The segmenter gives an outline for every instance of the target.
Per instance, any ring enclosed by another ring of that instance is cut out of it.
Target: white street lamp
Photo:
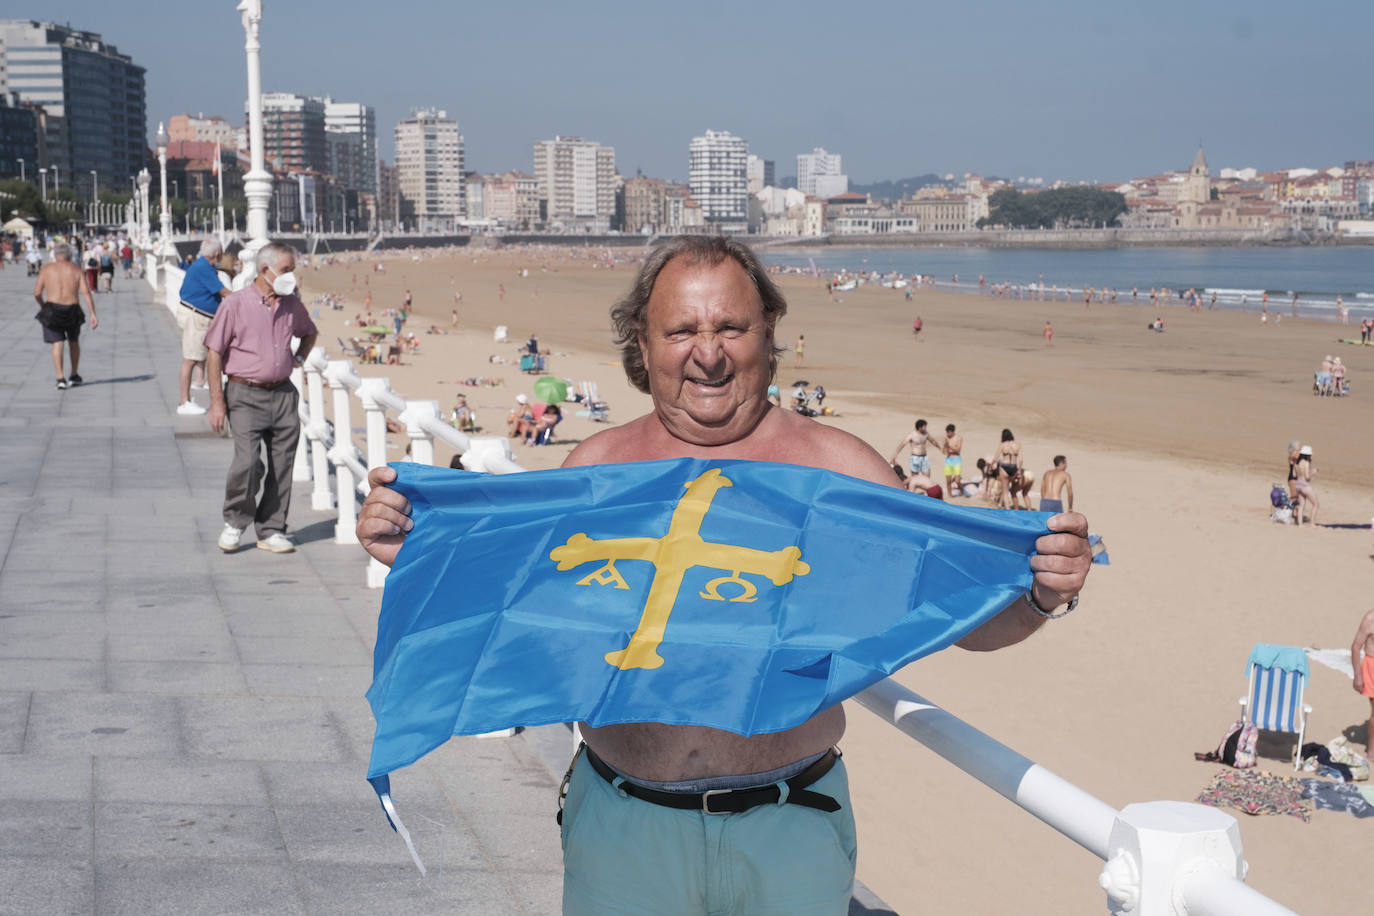
[[[167,148],[170,140],[161,121],[159,127],[156,142],[160,167],[161,185],[160,241],[158,255],[165,260],[176,260],[176,252],[171,242],[172,222],[167,192]]]
[[[151,182],[151,176],[146,166],[138,174],[137,179],[139,191],[140,214],[139,223],[139,247],[145,250],[149,247],[151,233],[150,222],[149,197],[149,186]]]
[[[25,158],[17,158],[17,161],[20,166],[21,172],[21,182],[25,180]]]
[[[248,203],[246,229],[249,239],[240,255],[244,271],[234,280],[234,288],[241,288],[253,279],[257,272],[256,254],[268,241],[268,206],[272,195],[272,175],[265,169],[259,34],[263,8],[261,0],[240,0],[236,8],[241,14],[241,20],[245,33],[249,124],[250,170],[243,178],[244,195]]]
[[[41,199],[46,203],[46,179],[48,168],[45,167],[40,168],[41,186]]]

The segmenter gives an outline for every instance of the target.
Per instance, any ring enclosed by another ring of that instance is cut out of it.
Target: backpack
[[[1244,720],[1238,720],[1229,727],[1215,751],[1194,754],[1196,760],[1221,762],[1239,769],[1251,768],[1256,765],[1256,748],[1258,736],[1258,728],[1254,723]]]
[[[1280,486],[1276,484],[1271,490],[1271,503],[1273,507],[1278,508],[1285,507],[1288,503],[1285,490]]]

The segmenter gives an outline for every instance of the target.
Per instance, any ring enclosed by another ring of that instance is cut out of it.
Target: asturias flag
[[[958,507],[829,471],[775,463],[676,459],[491,476],[399,463],[394,488],[411,500],[414,524],[388,578],[381,609],[369,700],[377,721],[369,778],[409,764],[453,736],[518,726],[585,720],[594,726],[641,721],[708,726],[747,735],[789,729],[924,655],[950,645],[998,613],[1032,584],[1028,561],[1048,516]]]

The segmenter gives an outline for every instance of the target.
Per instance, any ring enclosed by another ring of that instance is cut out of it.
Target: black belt
[[[208,313],[183,300],[179,300],[181,305],[191,310],[197,314],[207,318],[213,319],[213,314]]]
[[[290,382],[290,378],[269,382],[264,382],[252,380],[233,375],[228,375],[228,381],[254,388],[270,390],[275,390]]]
[[[590,748],[586,748],[587,760],[597,774],[627,795],[653,804],[676,809],[701,811],[707,814],[739,813],[762,805],[779,803],[781,792],[777,784],[741,789],[711,790],[699,793],[668,792],[641,786],[624,778],[593,753]],[[785,781],[788,791],[784,802],[832,813],[841,810],[841,805],[833,797],[804,789],[819,780],[831,770],[840,755],[832,748],[801,772]]]

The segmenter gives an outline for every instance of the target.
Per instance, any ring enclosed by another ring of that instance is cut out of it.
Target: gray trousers
[[[228,421],[234,444],[234,451],[226,482],[223,516],[226,523],[242,530],[255,525],[257,537],[263,539],[285,530],[291,495],[293,461],[299,438],[298,391],[288,382],[275,390],[260,389],[234,382],[226,382],[225,393]],[[254,504],[260,485],[263,489],[261,501]],[[259,457],[265,445],[266,464]]]

